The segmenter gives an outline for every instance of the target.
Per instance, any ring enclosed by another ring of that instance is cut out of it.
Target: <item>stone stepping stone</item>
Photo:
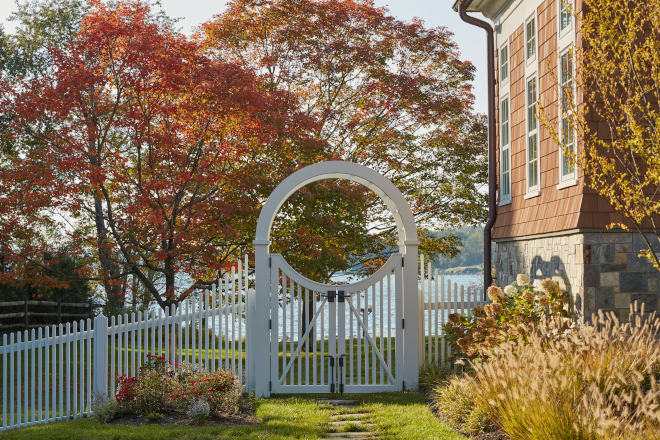
[[[371,432],[339,432],[337,433],[326,433],[324,438],[350,438],[354,440],[359,439],[374,439],[377,433]]]
[[[342,419],[349,420],[358,419],[370,416],[372,414],[368,413],[348,413],[344,414],[338,414],[330,416],[331,420],[338,419]]]
[[[370,423],[362,422],[359,420],[341,420],[339,421],[331,421],[328,423],[332,426],[334,426],[339,427],[351,424],[354,425],[368,427],[373,427],[377,425],[373,423]]]
[[[319,399],[318,402],[321,403],[332,404],[330,405],[340,406],[353,405],[357,403],[357,401],[353,400],[349,400],[343,399],[339,400],[339,399],[334,400],[328,399]]]

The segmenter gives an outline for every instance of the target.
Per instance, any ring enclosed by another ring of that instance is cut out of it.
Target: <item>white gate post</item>
[[[419,367],[419,326],[424,324],[419,322],[418,266],[418,248],[419,242],[416,240],[405,240],[405,246],[403,276],[403,302],[405,325],[403,332],[404,341],[403,345],[404,349],[404,367],[403,378],[406,389],[417,390]]]
[[[108,346],[107,342],[108,328],[108,320],[102,313],[94,319],[94,330],[93,334],[94,344],[93,373],[93,385],[95,392],[99,392],[104,400],[107,396],[107,384],[108,370],[107,366]]]
[[[254,379],[254,389],[256,397],[270,397],[270,346],[271,342],[269,336],[271,331],[269,327],[270,317],[270,281],[269,250],[270,240],[254,240],[255,250],[255,279],[256,289],[254,301],[255,313],[251,325],[251,338],[249,346],[251,347],[251,358],[250,362],[251,370],[250,377]],[[277,332],[277,328],[272,331]]]

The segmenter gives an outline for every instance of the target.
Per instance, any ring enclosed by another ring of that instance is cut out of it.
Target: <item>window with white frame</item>
[[[509,69],[508,43],[500,48],[500,82],[504,82],[508,79]]]
[[[527,80],[527,192],[531,193],[539,190],[539,159],[538,126],[536,113],[537,93],[537,83],[536,74]]]
[[[561,68],[560,72],[561,108],[561,136],[563,147],[561,150],[561,164],[560,168],[561,176],[561,180],[568,180],[574,178],[574,165],[571,159],[565,153],[565,149],[575,152],[575,138],[572,126],[571,127],[572,104],[574,92],[573,85],[573,67],[572,50],[570,49],[560,55],[560,60]]]
[[[571,4],[571,0],[560,0],[560,32],[567,28],[571,26],[572,21]]]
[[[510,160],[510,147],[509,124],[509,101],[508,97],[501,101],[501,110],[500,115],[501,123],[500,127],[501,149],[501,175],[500,202],[508,202],[511,198],[511,179],[510,175],[511,171]]]
[[[534,58],[536,54],[536,33],[535,18],[531,17],[526,23],[525,37],[526,45],[526,59],[530,60]]]

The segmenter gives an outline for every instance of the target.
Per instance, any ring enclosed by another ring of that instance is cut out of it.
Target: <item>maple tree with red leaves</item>
[[[300,112],[318,120],[314,135],[328,143],[330,154],[371,167],[389,178],[403,193],[411,205],[418,225],[422,252],[431,257],[456,255],[461,241],[455,233],[440,237],[432,232],[439,229],[482,224],[486,218],[487,195],[480,190],[487,182],[487,134],[485,117],[474,113],[471,83],[474,73],[473,65],[462,60],[447,28],[426,28],[420,19],[407,23],[390,16],[387,8],[376,8],[372,0],[234,0],[227,5],[227,9],[199,28],[197,36],[216,60],[239,62],[259,76],[271,92],[283,90],[293,93],[298,99]],[[292,196],[282,209],[283,213],[274,227],[274,250],[284,254],[293,267],[312,278],[324,281],[335,268],[353,268],[368,273],[375,271],[396,248],[396,226],[384,204],[371,191],[345,181],[328,181],[322,185],[334,186],[334,196],[318,187],[307,187]],[[306,249],[300,250],[301,236]]]
[[[0,84],[0,113],[13,115],[5,132],[22,149],[0,166],[0,243],[4,243],[4,258],[11,270],[1,274],[0,282],[36,282],[53,287],[65,284],[42,257],[45,251],[65,241],[70,251],[89,262],[77,271],[77,276],[101,282],[111,310],[120,306],[127,276],[134,276],[162,308],[179,301],[195,288],[207,286],[234,262],[238,250],[250,245],[260,207],[274,185],[301,164],[330,159],[323,144],[304,134],[314,129],[314,120],[291,110],[297,104],[287,92],[264,90],[258,77],[238,64],[214,60],[205,55],[200,44],[149,18],[149,7],[138,1],[119,2],[111,7],[95,0],[90,11],[83,17],[80,32],[65,48],[50,47],[53,71],[37,78],[4,79]],[[182,273],[188,282],[182,286]]]

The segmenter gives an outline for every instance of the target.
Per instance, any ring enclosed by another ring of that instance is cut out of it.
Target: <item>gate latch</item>
[[[345,302],[345,298],[350,296],[350,294],[346,296],[344,291],[338,291],[338,302]]]
[[[328,290],[327,295],[328,302],[333,302],[335,301],[336,293],[335,291],[329,291]]]

